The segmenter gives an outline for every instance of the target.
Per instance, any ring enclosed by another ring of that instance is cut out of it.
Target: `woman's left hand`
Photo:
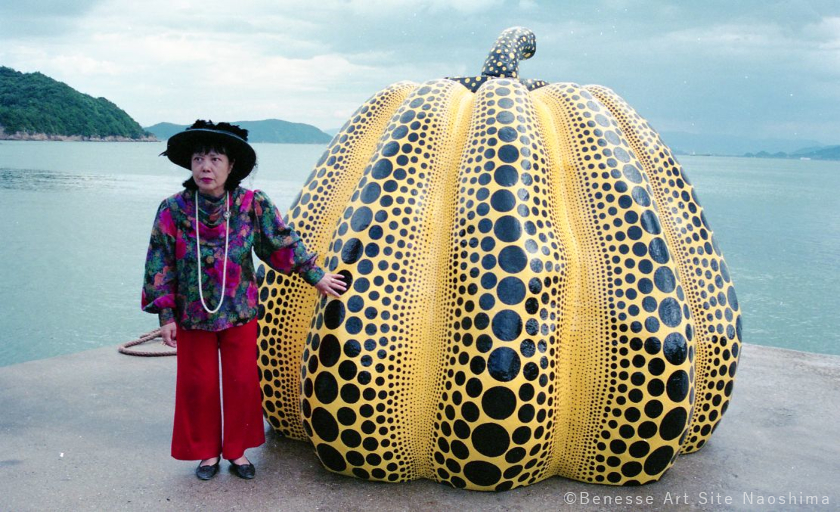
[[[319,292],[324,295],[338,297],[345,291],[347,287],[344,281],[344,276],[339,274],[325,273],[319,282],[314,285]]]

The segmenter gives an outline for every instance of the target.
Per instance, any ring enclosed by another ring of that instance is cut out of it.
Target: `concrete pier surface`
[[[555,477],[531,486],[500,493],[485,493],[460,490],[426,480],[400,484],[382,484],[335,475],[322,468],[309,444],[282,438],[268,428],[266,444],[247,453],[257,468],[257,478],[248,482],[228,473],[225,461],[219,475],[209,482],[198,481],[193,474],[195,463],[172,460],[169,451],[174,400],[175,358],[126,357],[111,347],[0,368],[0,511],[88,510],[336,510],[340,512],[394,510],[546,510],[840,510],[840,357],[748,345],[744,346],[732,405],[709,444],[697,453],[679,458],[673,468],[657,483],[630,488],[590,485]]]

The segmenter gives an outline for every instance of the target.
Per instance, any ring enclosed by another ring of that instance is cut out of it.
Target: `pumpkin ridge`
[[[717,249],[713,234],[705,219],[704,212],[684,171],[653,128],[619,96],[609,89],[601,86],[588,86],[589,90],[603,101],[615,115],[643,162],[659,204],[669,206],[674,215],[665,215],[663,224],[671,241],[669,245],[678,251],[681,280],[692,284],[685,287],[692,314],[696,323],[697,347],[695,377],[696,400],[692,422],[692,433],[683,445],[685,453],[691,453],[702,447],[718,424],[728,405],[739,357],[737,333],[733,320],[719,324],[725,327],[716,329],[712,318],[727,317],[727,299],[711,303],[700,294],[706,294],[705,283],[700,284],[695,272],[698,267],[692,255],[699,254],[710,260],[715,279],[720,279],[720,283],[727,282],[726,288],[734,297],[734,290],[730,280],[723,278],[719,269],[724,265],[722,253]],[[709,231],[707,237],[713,252],[703,249],[703,243],[692,239],[690,234],[694,227]],[[668,187],[683,188],[685,196],[675,205]],[[688,222],[678,228],[678,212],[699,220],[693,224]],[[720,290],[718,297],[724,295],[722,286],[714,286]],[[723,330],[730,330],[729,340],[723,334]],[[729,342],[736,344],[732,349],[728,348]],[[712,335],[710,329],[715,330],[718,336]],[[737,320],[740,314],[731,316]],[[728,356],[734,350],[736,355]]]
[[[313,329],[311,353],[305,358],[304,388],[313,390],[306,395],[307,408],[312,409],[311,436],[324,465],[333,471],[377,480],[406,481],[430,473],[424,466],[432,420],[432,382],[439,376],[433,363],[440,326],[429,330],[430,309],[434,308],[436,261],[450,257],[447,250],[434,235],[440,215],[426,213],[440,206],[457,136],[447,129],[449,106],[469,93],[447,80],[422,83],[403,102],[392,117],[339,222],[329,257],[331,269],[349,273],[355,285],[339,299],[320,304],[319,313],[325,320]],[[330,344],[328,360],[324,360],[324,348],[314,342]]]
[[[569,366],[570,408],[569,417],[573,427],[567,435],[566,451],[571,454],[570,460],[556,462],[563,470],[560,475],[569,478],[592,482],[605,469],[596,467],[598,437],[602,430],[592,427],[600,424],[606,395],[604,382],[609,378],[609,368],[604,366],[605,357],[598,345],[609,339],[609,321],[604,317],[612,284],[605,282],[604,276],[608,275],[607,263],[602,255],[603,235],[596,215],[592,213],[591,189],[593,181],[585,170],[580,145],[576,140],[581,138],[580,122],[583,118],[565,98],[570,95],[564,91],[576,91],[580,87],[575,83],[551,84],[537,93],[538,97],[549,110],[555,123],[564,127],[558,146],[567,163],[559,180],[577,205],[569,219],[571,236],[580,243],[578,247],[581,259],[570,263],[573,268],[577,267],[582,274],[580,303],[570,305],[571,311],[566,314],[576,323],[582,323],[579,335],[563,339],[574,349]],[[583,425],[582,431],[573,428],[577,425]],[[596,272],[585,272],[596,267]]]
[[[435,376],[428,403],[428,410],[423,414],[428,427],[424,429],[425,439],[415,440],[424,447],[418,454],[421,459],[420,475],[426,478],[437,480],[438,476],[434,471],[435,416],[434,407],[445,389],[446,379],[442,371],[445,361],[445,352],[443,348],[446,342],[447,323],[440,320],[448,317],[448,297],[453,293],[449,281],[436,285],[433,300],[433,306],[429,308],[428,323],[437,334],[435,338],[434,351],[430,348],[425,351],[426,360],[434,363],[421,366],[424,370],[431,369],[430,373]],[[442,135],[452,137],[449,153],[450,157],[448,165],[442,165],[443,199],[439,204],[446,215],[434,216],[439,226],[449,226],[454,224],[455,212],[457,208],[456,199],[457,176],[470,127],[470,121],[474,103],[474,95],[460,89],[459,93],[453,90],[453,104],[457,105],[453,114],[447,117],[448,125]],[[431,269],[448,272],[453,266],[452,241],[453,234],[449,229],[443,228],[435,231],[440,247],[440,256],[437,263]],[[443,151],[443,159],[448,154]]]
[[[542,162],[531,148],[535,142],[533,113],[529,111],[526,89],[515,79],[494,79],[483,84],[476,96],[471,125],[459,171],[458,214],[453,230],[454,282],[457,288],[451,302],[456,315],[450,325],[447,373],[452,388],[440,401],[441,429],[437,434],[435,458],[439,477],[454,486],[482,490],[501,490],[532,483],[547,477],[548,453],[544,449],[553,415],[551,395],[545,392],[551,385],[547,338],[554,320],[539,319],[539,289],[528,288],[529,278],[539,281],[554,274],[554,263],[560,256],[549,256],[549,232],[530,224],[528,203],[541,197],[536,186],[544,171],[528,173],[532,161]],[[546,248],[547,271],[542,264],[527,269],[528,251]],[[538,231],[546,238],[542,242],[537,238]]]
[[[611,357],[594,358],[603,361],[621,361],[621,365],[612,364],[602,366],[606,380],[591,381],[592,387],[601,389],[601,409],[605,414],[598,422],[602,430],[596,438],[596,457],[590,460],[588,481],[615,484],[642,483],[657,479],[670,465],[679,448],[679,439],[687,430],[687,413],[693,399],[689,392],[691,361],[684,357],[662,358],[662,349],[650,345],[650,351],[644,351],[644,340],[661,336],[673,339],[683,354],[692,344],[679,334],[691,322],[670,307],[682,309],[682,299],[673,291],[645,290],[641,296],[637,293],[635,273],[644,276],[646,271],[638,272],[634,267],[648,257],[648,247],[656,247],[657,268],[673,274],[673,263],[666,259],[667,249],[662,238],[639,227],[641,220],[656,215],[656,210],[647,193],[636,201],[630,197],[631,182],[620,172],[621,165],[640,166],[628,145],[616,130],[617,123],[610,113],[586,91],[576,85],[552,86],[543,89],[542,97],[572,117],[576,135],[572,140],[574,158],[586,183],[587,209],[591,212],[601,245],[599,258],[605,258],[607,273],[604,277],[610,303],[604,323],[612,326],[608,339],[591,338],[590,343],[602,343]],[[664,409],[664,417],[657,411],[655,416],[648,419],[635,404],[645,399],[637,387],[654,381],[664,388],[662,378],[677,379],[678,388],[656,399],[657,408]],[[641,311],[642,296],[652,295],[667,305],[665,317],[655,311],[643,323],[633,320]],[[645,250],[632,256],[626,240]],[[630,444],[645,446],[644,450],[627,450]],[[630,370],[640,378],[638,384],[632,384]],[[658,454],[648,462],[647,455],[653,452]],[[666,460],[662,460],[663,453],[671,453]]]
[[[317,291],[298,278],[281,274],[260,264],[259,271],[261,278],[258,345],[260,349],[259,365],[263,395],[264,414],[273,428],[294,439],[304,440],[308,438],[301,420],[301,362],[318,295]],[[402,101],[416,85],[409,82],[397,82],[376,93],[359,107],[326,149],[299,193],[292,203],[286,216],[288,224],[302,231],[303,242],[323,257],[332,230],[350,193],[341,191],[354,186],[369,160],[384,127]]]
[[[578,392],[580,380],[573,375],[589,373],[595,359],[581,357],[572,350],[579,344],[584,347],[579,333],[590,332],[602,323],[595,321],[592,326],[587,326],[585,319],[593,318],[580,310],[584,303],[585,263],[585,253],[592,253],[596,244],[595,234],[591,232],[579,234],[573,226],[583,224],[578,214],[584,211],[579,195],[578,172],[573,163],[571,144],[562,134],[568,133],[569,119],[562,118],[547,105],[544,98],[550,89],[545,89],[534,95],[533,100],[538,117],[542,144],[546,151],[553,193],[548,196],[554,207],[548,208],[551,213],[557,212],[555,222],[567,259],[568,277],[566,281],[567,291],[564,296],[564,313],[559,336],[561,340],[555,358],[558,376],[555,397],[556,420],[553,432],[557,442],[553,452],[549,472],[579,480],[585,479],[579,470],[584,466],[586,447],[595,443],[581,442],[580,425],[587,424],[579,419],[591,417],[592,412],[576,413],[580,409],[587,409],[595,401],[586,396],[587,386]]]

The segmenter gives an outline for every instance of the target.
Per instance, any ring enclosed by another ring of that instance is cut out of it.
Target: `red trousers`
[[[220,456],[232,460],[241,457],[246,449],[263,444],[265,440],[257,358],[257,321],[253,320],[247,324],[216,332],[177,328],[177,367],[175,413],[171,453],[173,458],[181,460],[202,460]],[[219,355],[221,355],[221,384],[224,409],[220,400],[219,377]]]

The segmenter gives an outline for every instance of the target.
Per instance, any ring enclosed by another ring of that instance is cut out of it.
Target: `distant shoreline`
[[[104,143],[115,142],[119,143],[126,142],[143,142],[156,143],[165,142],[169,139],[146,138],[138,139],[134,139],[123,137],[103,137],[105,138],[74,136],[52,136],[23,138],[3,136],[0,139],[0,143],[6,142],[83,142]],[[256,141],[251,144],[267,144],[290,145],[317,145],[327,146],[328,142],[274,142]]]
[[[22,134],[18,133],[10,135],[0,133],[0,142],[7,141],[38,142],[164,142],[168,139],[159,139],[153,136],[136,139],[115,136],[99,137],[90,137],[75,135]],[[680,157],[714,157],[783,160],[818,161],[840,161],[840,158],[829,158],[813,156],[803,156],[788,154],[783,155],[766,153],[762,154],[748,154],[734,155],[706,153],[691,153],[676,151],[673,156]],[[253,143],[303,145],[326,145],[329,143],[313,142],[255,142]]]
[[[12,134],[0,134],[0,141],[6,140],[19,141],[60,141],[103,142],[160,142],[155,136],[149,136],[135,139],[121,136],[107,136],[103,137],[95,136],[96,137],[77,135],[59,135],[39,133],[24,133],[19,132]]]

